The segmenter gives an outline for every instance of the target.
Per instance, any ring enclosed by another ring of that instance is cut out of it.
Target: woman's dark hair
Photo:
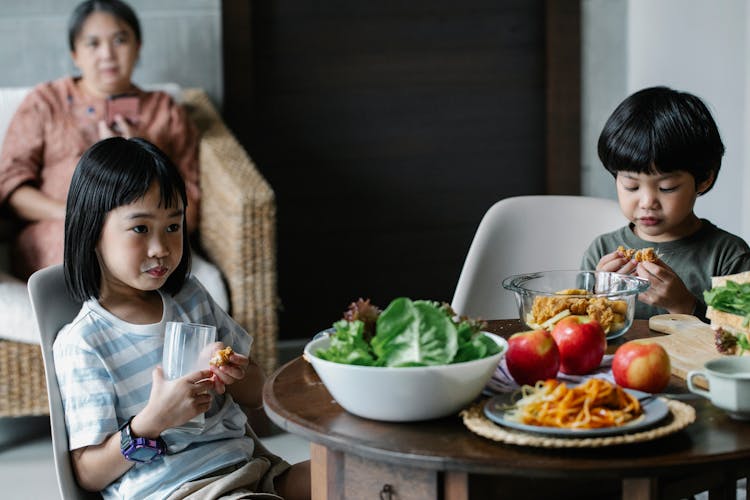
[[[187,208],[187,198],[185,184],[177,168],[159,148],[144,139],[115,137],[97,142],[86,151],[80,159],[73,175],[67,198],[64,243],[64,275],[69,294],[76,300],[82,302],[90,298],[98,298],[100,293],[101,271],[96,251],[107,215],[113,209],[133,202],[143,197],[155,181],[160,187],[161,205],[167,208],[176,207],[182,201],[183,207]],[[187,230],[183,214],[183,255],[181,261],[161,288],[172,295],[181,289],[190,270],[190,253]]]
[[[141,32],[139,20],[131,7],[121,0],[86,0],[78,5],[72,13],[68,23],[68,36],[69,46],[71,51],[75,51],[75,42],[83,29],[83,25],[90,15],[95,12],[105,12],[126,23],[134,32],[137,42],[141,44]]]
[[[598,155],[605,168],[616,177],[618,171],[623,171],[652,174],[685,171],[693,175],[697,185],[713,176],[713,182],[700,195],[712,188],[718,175],[725,149],[716,124],[705,104],[698,97],[686,92],[681,92],[665,87],[654,87],[641,90],[626,98],[614,111],[605,124],[598,141]]]

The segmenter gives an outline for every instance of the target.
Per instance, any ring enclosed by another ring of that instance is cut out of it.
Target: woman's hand
[[[670,314],[693,314],[696,304],[696,299],[676,273],[670,267],[660,260],[654,262],[639,262],[636,269],[636,275],[649,281],[650,285],[648,289],[638,295],[638,300],[644,303],[667,309]]]
[[[114,116],[115,124],[111,129],[105,120],[100,120],[98,123],[98,131],[100,140],[118,136],[129,139],[135,136],[135,128],[122,115],[118,114]]]
[[[227,386],[244,379],[246,375],[249,363],[249,357],[233,352],[232,352],[227,363],[220,366],[211,366],[210,369],[213,374],[214,388],[218,394],[223,394]],[[219,342],[214,344],[215,348],[213,354],[215,355],[217,351],[224,348],[224,344]]]
[[[604,255],[600,260],[596,268],[597,271],[613,272],[624,274],[632,274],[636,269],[637,263],[631,259],[627,259],[623,254],[618,251],[614,251],[614,252]]]
[[[201,370],[173,380],[165,380],[161,366],[152,371],[152,387],[148,402],[143,410],[136,416],[131,424],[134,433],[139,436],[155,438],[161,434],[166,429],[179,426],[209,409],[212,397],[209,391],[215,387],[210,370]]]

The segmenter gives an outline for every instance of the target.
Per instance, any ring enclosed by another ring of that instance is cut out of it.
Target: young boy
[[[707,220],[698,218],[694,212],[695,200],[713,187],[720,169],[724,148],[717,126],[705,104],[697,96],[663,87],[654,87],[641,90],[626,98],[615,110],[606,122],[598,142],[598,154],[604,166],[615,178],[620,208],[630,223],[621,229],[597,237],[584,254],[581,268],[632,274],[648,280],[650,285],[647,291],[639,295],[635,318],[646,319],[654,314],[673,313],[693,314],[705,320],[706,307],[701,292],[711,288],[711,277],[750,270],[750,249],[744,240],[719,228]],[[629,249],[653,248],[658,258],[653,262],[639,262],[628,258],[618,247]]]

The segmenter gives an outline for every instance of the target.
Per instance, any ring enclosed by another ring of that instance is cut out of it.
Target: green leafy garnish
[[[449,306],[430,301],[420,300],[413,301],[407,298],[396,298],[383,312],[360,299],[357,310],[367,303],[366,320],[371,323],[375,315],[375,334],[369,342],[362,316],[351,314],[352,308],[345,314],[345,318],[335,323],[330,346],[324,350],[319,350],[315,353],[320,358],[339,363],[378,366],[398,367],[438,365],[469,361],[493,355],[501,350],[496,343],[481,333],[484,323],[464,318],[454,319],[455,315]]]
[[[750,324],[750,283],[739,284],[729,279],[724,286],[716,287],[703,292],[704,299],[707,305],[721,311],[737,315],[744,317],[743,326]]]

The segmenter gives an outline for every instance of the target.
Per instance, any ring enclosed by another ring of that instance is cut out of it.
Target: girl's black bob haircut
[[[68,39],[70,50],[75,52],[75,42],[83,29],[83,25],[90,15],[95,12],[102,12],[107,13],[124,22],[133,30],[137,41],[140,45],[142,38],[140,24],[137,16],[132,8],[127,4],[120,0],[86,0],[78,5],[72,13],[68,23]]]
[[[725,149],[716,124],[705,104],[698,97],[686,92],[680,92],[663,86],[643,89],[626,98],[614,111],[605,124],[598,141],[598,155],[605,168],[614,176],[621,171],[651,174],[684,171],[692,174],[697,185],[713,176],[713,182],[701,195],[712,188],[718,175]]]
[[[178,207],[181,200],[183,208],[187,207],[187,198],[185,184],[177,168],[159,148],[144,139],[115,137],[97,142],[86,151],[79,161],[73,175],[67,198],[64,244],[64,271],[66,286],[71,297],[80,302],[100,296],[101,271],[96,251],[107,215],[113,209],[133,202],[143,197],[155,181],[160,187],[161,203],[165,208]],[[181,289],[190,270],[190,253],[187,230],[183,214],[183,255],[181,261],[161,288],[172,295]]]

